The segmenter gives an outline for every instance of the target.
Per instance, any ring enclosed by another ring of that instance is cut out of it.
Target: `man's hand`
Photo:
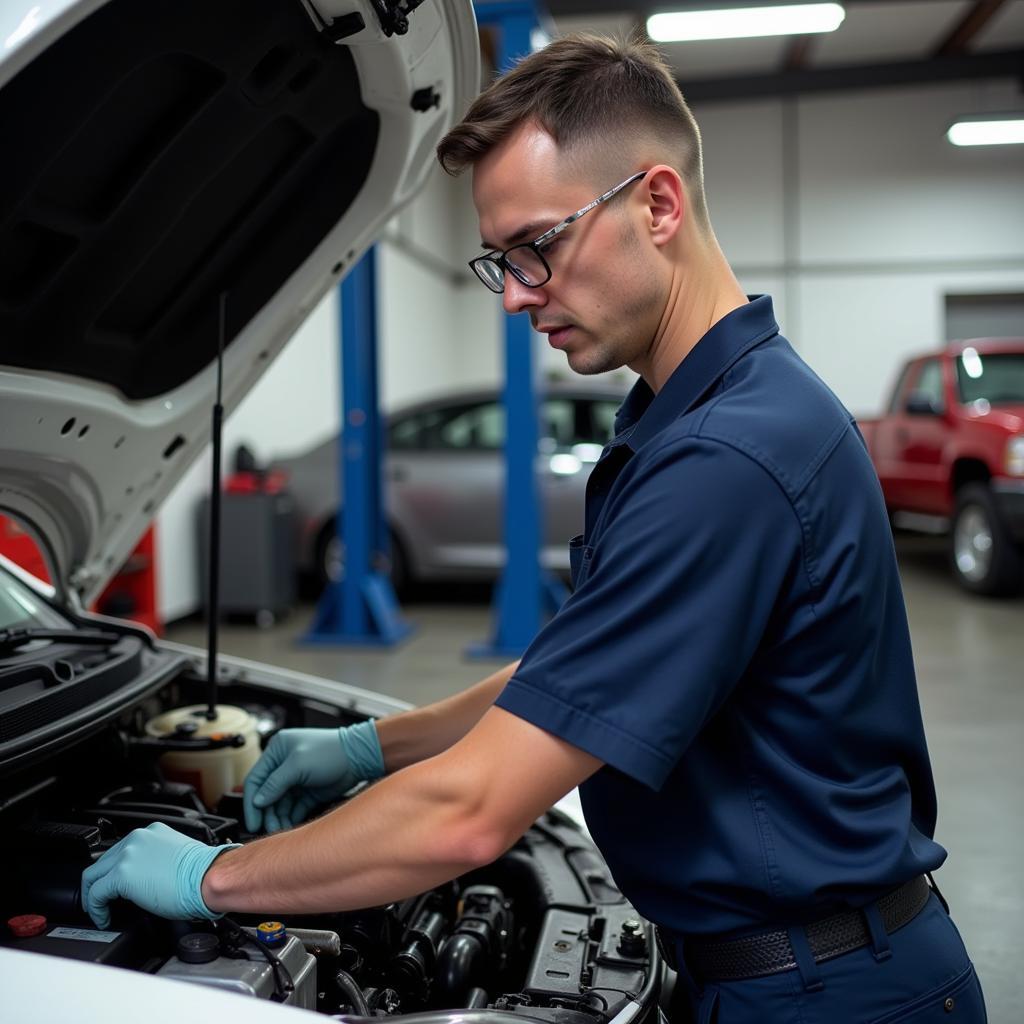
[[[214,911],[271,914],[321,913],[382,905],[413,896],[494,861],[557,800],[601,767],[601,760],[501,708],[492,707],[466,736],[443,753],[394,772],[374,786],[326,814],[295,829],[262,838],[216,861],[207,873],[201,891],[205,904]]]
[[[338,800],[359,782],[376,780],[385,774],[385,767],[375,725],[371,720],[350,727],[319,729],[285,729],[274,736],[259,760],[249,773],[244,784],[244,815],[247,829],[254,834],[264,825],[268,833],[291,828],[303,822],[317,805]]]
[[[109,903],[118,898],[128,899],[144,909],[160,916],[177,920],[212,919],[221,916],[209,910],[201,896],[202,880],[211,863],[221,853],[239,844],[211,847],[185,836],[162,823],[153,823],[146,828],[134,830],[82,873],[82,905],[98,928],[107,928],[110,922]]]

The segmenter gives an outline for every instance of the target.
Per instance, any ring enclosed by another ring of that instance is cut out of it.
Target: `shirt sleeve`
[[[533,642],[496,705],[569,742],[657,791],[705,722],[715,713],[749,667],[791,575],[801,569],[801,526],[792,505],[770,473],[746,455],[721,442],[692,438],[666,445],[650,456],[641,450],[623,470],[608,501],[584,581]]]

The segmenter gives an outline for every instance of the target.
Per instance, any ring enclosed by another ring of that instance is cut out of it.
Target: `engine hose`
[[[322,955],[340,957],[342,948],[341,940],[337,932],[317,929],[290,928],[289,933],[297,938],[303,945],[307,952],[317,956]]]
[[[438,997],[443,1005],[464,1006],[470,991],[486,979],[489,967],[487,950],[481,939],[474,935],[456,933],[446,942],[438,959],[434,980]]]
[[[338,970],[334,976],[335,984],[351,1006],[355,1015],[362,1017],[371,1017],[371,1012],[362,990],[351,975],[343,970]]]

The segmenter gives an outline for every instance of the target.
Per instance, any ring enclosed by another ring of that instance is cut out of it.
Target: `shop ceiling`
[[[661,44],[689,101],[701,103],[970,80],[1015,79],[1024,88],[1024,0],[842,0],[847,17],[836,31],[823,34]],[[546,0],[552,36],[581,30],[621,35],[644,26],[648,15],[665,10],[695,10],[718,6],[757,6],[773,0],[747,0],[743,4],[698,0],[653,0],[650,4],[616,0]]]

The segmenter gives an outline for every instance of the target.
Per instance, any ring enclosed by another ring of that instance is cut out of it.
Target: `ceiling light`
[[[953,144],[959,146],[1018,144],[1024,143],[1024,112],[978,115],[960,118],[947,130],[947,138]]]
[[[845,18],[845,10],[839,3],[810,3],[758,7],[728,8],[699,11],[686,11],[655,14],[647,19],[647,32],[651,39],[657,42],[686,41],[814,33],[834,31]]]

